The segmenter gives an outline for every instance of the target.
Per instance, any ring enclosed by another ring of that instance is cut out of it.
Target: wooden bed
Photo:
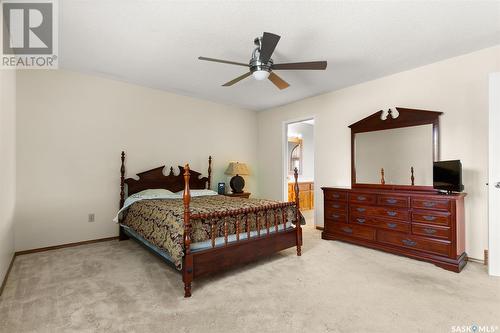
[[[209,157],[208,177],[202,177],[201,173],[191,170],[188,163],[183,167],[179,166],[179,174],[175,175],[172,166],[168,175],[163,174],[164,166],[136,174],[140,179],[129,178],[125,179],[125,152],[121,153],[120,209],[124,206],[126,197],[147,189],[164,189],[174,192],[183,191],[183,200],[184,212],[183,216],[184,228],[183,238],[184,248],[184,255],[182,259],[182,278],[184,285],[184,297],[190,297],[192,281],[197,278],[228,269],[234,266],[247,263],[291,247],[297,246],[297,256],[301,256],[302,232],[300,221],[298,175],[296,168],[295,173],[295,202],[282,202],[253,208],[241,209],[230,211],[219,211],[207,214],[192,214],[190,208],[191,196],[190,189],[210,189],[211,181],[211,166],[212,158]],[[213,236],[210,248],[195,252],[191,252],[191,219],[206,219],[209,218],[219,218],[224,220],[225,233],[223,246],[216,246]],[[258,235],[250,237],[249,216],[253,213],[257,218],[258,213],[264,213],[265,219],[264,233],[258,226]],[[286,229],[287,217],[283,214],[276,214],[276,210],[280,208],[284,211],[287,206],[296,206],[295,227]],[[226,219],[231,217],[236,218],[236,239],[229,243],[226,223]],[[120,225],[119,239],[124,240],[135,237],[129,233]],[[239,231],[249,233],[246,238],[240,240]],[[274,219],[268,219],[268,212],[274,211]],[[280,219],[284,227],[279,231],[278,226]],[[237,200],[248,200],[246,199],[233,199]]]

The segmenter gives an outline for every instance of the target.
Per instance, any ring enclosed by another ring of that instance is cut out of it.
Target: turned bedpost
[[[121,158],[120,179],[120,200],[119,205],[120,209],[124,206],[125,196],[125,153],[123,150],[121,153]],[[129,238],[125,232],[123,227],[120,224],[119,229],[119,240],[121,241],[129,239]],[[120,219],[121,221],[121,216]]]
[[[208,163],[209,163],[208,166],[208,178],[207,189],[211,190],[211,178],[212,166],[211,168],[212,160],[212,156],[209,156]]]
[[[295,179],[294,188],[295,194],[296,216],[296,234],[297,252],[297,256],[301,256],[302,235],[301,224],[301,216],[299,208],[300,208],[299,199],[299,195],[298,174],[298,169],[294,167],[294,181]],[[286,227],[286,223],[285,226],[283,227]]]
[[[124,163],[125,159],[125,153],[123,150],[121,153],[121,162],[120,175],[121,173],[120,182],[120,202],[119,207],[120,209],[123,207],[125,198],[125,192],[124,188],[125,182],[124,184],[125,178],[125,167]]]
[[[191,199],[189,181],[190,183],[190,173],[189,164],[186,164],[184,168],[184,190],[183,194],[184,216],[184,251],[185,251],[183,263],[183,278],[185,294],[184,297],[191,297],[191,283],[193,279],[193,258],[191,254],[190,248],[191,244],[190,233],[191,229],[190,214],[190,201]]]

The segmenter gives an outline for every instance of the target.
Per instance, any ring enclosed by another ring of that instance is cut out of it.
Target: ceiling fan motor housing
[[[273,62],[271,58],[267,63],[263,63],[257,58],[252,58],[249,63],[250,67],[250,70],[252,73],[256,71],[265,71],[269,72],[271,71],[271,67],[273,64]]]
[[[254,39],[254,43],[257,47],[253,51],[251,60],[249,62],[250,70],[252,73],[256,71],[265,71],[270,72],[273,64],[273,60],[271,59],[266,63],[262,62],[260,59],[260,54],[262,42],[262,37],[258,37]]]

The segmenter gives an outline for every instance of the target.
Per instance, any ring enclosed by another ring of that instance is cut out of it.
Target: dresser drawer
[[[450,224],[450,214],[445,212],[429,211],[425,211],[412,211],[412,222],[415,222],[427,224],[433,224],[449,226]]]
[[[334,209],[326,209],[324,215],[325,213],[324,218],[327,219],[331,220],[335,222],[342,222],[347,223],[347,214],[344,212],[339,211]]]
[[[406,222],[399,221],[366,216],[357,216],[351,215],[349,223],[357,225],[366,225],[389,230],[393,230],[401,232],[410,233],[410,223]]]
[[[346,201],[347,201],[347,193],[345,192],[339,191],[325,190],[324,192],[324,196],[325,200]]]
[[[378,205],[382,205],[396,207],[405,208],[409,207],[409,201],[408,197],[402,196],[381,195],[380,194],[377,198],[377,203]]]
[[[376,196],[375,194],[355,193],[350,193],[349,196],[349,201],[354,203],[367,204],[375,204],[376,202]]]
[[[449,227],[441,227],[441,226],[421,224],[413,223],[412,226],[412,233],[416,235],[424,236],[429,237],[445,239],[450,240],[451,238],[451,231]]]
[[[336,201],[326,200],[325,203],[325,210],[330,209],[334,209],[338,211],[347,212],[347,204],[346,202]]]
[[[350,217],[350,222],[348,223],[359,225],[371,225],[371,220],[369,217],[361,215],[357,215],[351,214]]]
[[[379,242],[402,247],[407,248],[443,255],[449,256],[451,246],[449,242],[440,240],[434,240],[415,236],[411,236],[400,233],[380,230],[377,233],[377,239]]]
[[[363,216],[367,215],[371,211],[372,207],[368,206],[356,205],[351,204],[349,207],[351,216],[352,215],[358,215]]]
[[[375,229],[369,227],[354,225],[338,223],[340,224],[334,224],[333,229],[334,233],[345,235],[358,238],[369,240],[375,240]]]
[[[450,204],[450,200],[444,199],[435,199],[431,198],[427,199],[423,198],[411,198],[411,204],[412,208],[422,209],[443,210],[450,211],[451,206]]]
[[[376,226],[376,227],[384,229],[397,231],[406,233],[410,233],[410,223],[406,222],[398,221],[387,219],[374,218],[370,220],[370,225]]]
[[[391,208],[387,207],[373,207],[371,210],[371,214],[381,217],[394,219],[405,220],[409,220],[409,211],[404,209]]]

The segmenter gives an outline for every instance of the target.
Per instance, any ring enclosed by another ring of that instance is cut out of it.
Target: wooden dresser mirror
[[[351,130],[351,160],[352,188],[378,188],[416,190],[432,190],[432,176],[433,161],[439,160],[439,117],[443,112],[429,111],[397,107],[386,112],[379,111],[349,126]]]

